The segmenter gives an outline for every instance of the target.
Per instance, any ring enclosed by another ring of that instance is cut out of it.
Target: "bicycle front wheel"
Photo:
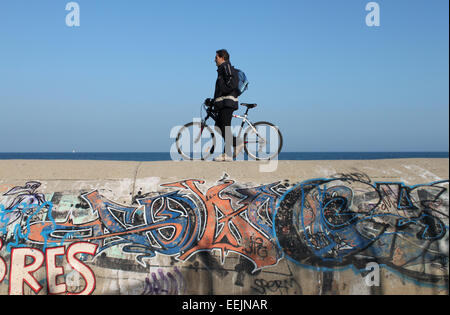
[[[178,152],[184,159],[191,160],[205,160],[213,154],[216,142],[213,130],[208,126],[200,122],[190,122],[182,127],[178,133],[176,139],[176,147]]]
[[[278,156],[281,151],[283,143],[283,138],[281,133],[277,126],[269,122],[262,121],[249,126],[246,130],[244,134],[244,147],[245,151],[250,158],[257,160],[269,160],[273,159]]]

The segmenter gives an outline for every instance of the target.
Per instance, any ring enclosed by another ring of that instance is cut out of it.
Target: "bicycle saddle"
[[[250,109],[257,107],[257,104],[253,104],[241,103],[241,105],[246,107]]]

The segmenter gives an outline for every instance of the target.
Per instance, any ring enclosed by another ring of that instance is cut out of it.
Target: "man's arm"
[[[219,80],[219,84],[221,93],[222,95],[220,96],[226,96],[231,94],[235,89],[235,78],[234,78],[231,66],[228,62],[223,68],[222,66],[221,72],[222,80]]]

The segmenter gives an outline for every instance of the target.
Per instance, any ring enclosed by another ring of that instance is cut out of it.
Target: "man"
[[[216,51],[215,63],[216,61],[218,76],[216,81],[213,105],[218,112],[218,116],[215,124],[220,130],[225,142],[224,153],[213,160],[216,161],[232,161],[232,144],[231,140],[233,139],[236,146],[236,140],[234,136],[227,141],[226,136],[226,132],[227,128],[231,133],[231,123],[233,112],[238,109],[238,93],[237,89],[239,80],[233,68],[230,63],[230,54],[224,49]]]

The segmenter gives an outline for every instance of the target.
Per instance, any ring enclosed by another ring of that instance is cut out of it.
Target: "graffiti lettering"
[[[183,277],[180,271],[175,266],[175,275],[170,272],[165,274],[162,268],[158,269],[158,276],[155,272],[151,273],[151,278],[146,276],[145,282],[145,286],[142,295],[174,295],[183,294],[185,286]]]
[[[248,212],[249,204],[245,203],[237,209],[233,209],[230,198],[223,198],[222,195],[225,189],[234,184],[234,181],[226,180],[224,182],[212,187],[204,195],[199,189],[195,183],[203,184],[203,181],[193,180],[185,181],[162,185],[165,187],[172,187],[188,189],[196,195],[201,202],[206,212],[205,227],[199,240],[196,245],[179,257],[184,260],[197,251],[216,249],[220,250],[222,262],[229,251],[236,252],[249,258],[255,265],[256,269],[276,264],[281,257],[273,242],[261,231],[247,220],[245,216]],[[253,253],[246,252],[246,247],[251,243],[253,238],[261,240],[261,247],[265,247],[269,254],[265,258]]]
[[[38,249],[25,247],[13,248],[11,254],[9,289],[9,294],[14,295],[20,295],[24,294],[25,283],[37,294],[42,290],[42,286],[33,275],[46,261],[46,270],[49,294],[71,294],[82,295],[91,294],[95,288],[95,276],[91,269],[75,256],[80,253],[94,255],[97,249],[96,245],[88,243],[74,243],[68,249],[66,254],[64,247],[57,247],[47,250],[46,255]],[[55,260],[55,256],[62,255],[66,255],[67,262],[72,266],[72,268],[81,274],[85,281],[85,288],[80,292],[67,292],[65,283],[56,284],[56,278],[60,275],[64,274],[62,267],[56,265]]]
[[[272,293],[287,294],[302,294],[302,290],[295,278],[291,277],[292,278],[281,280],[274,280],[268,281],[264,279],[260,278],[254,280],[254,284],[251,288],[258,294],[264,295]]]
[[[202,180],[191,179],[160,185],[165,189],[176,189],[169,193],[141,194],[134,199],[136,206],[122,205],[106,198],[97,190],[75,196],[85,204],[79,211],[89,212],[89,219],[75,221],[72,215],[61,216],[44,194],[36,191],[42,184],[34,181],[27,182],[24,186],[8,187],[0,206],[0,249],[10,254],[9,289],[10,294],[23,294],[26,286],[36,293],[42,292],[42,285],[36,278],[35,273],[45,264],[48,294],[90,294],[95,290],[96,277],[86,262],[87,256],[92,256],[92,265],[100,257],[107,257],[112,250],[134,257],[142,269],[157,255],[170,256],[171,264],[187,261],[196,255],[201,259],[207,258],[222,268],[212,255],[216,250],[223,265],[230,252],[249,264],[236,266],[235,271],[240,273],[234,283],[243,287],[243,265],[248,275],[276,265],[283,257],[301,267],[311,267],[319,271],[348,267],[365,274],[368,263],[387,266],[410,278],[427,283],[448,283],[448,180],[412,186],[394,182],[372,183],[366,174],[350,174],[340,174],[335,177],[302,181],[288,190],[279,182],[253,187],[242,187],[226,177],[207,188]],[[173,273],[160,269],[146,277],[143,294],[184,294],[185,282],[176,266]],[[296,280],[265,280],[261,278],[253,283],[252,290],[261,294],[298,291]],[[75,293],[67,289],[72,286],[57,279],[66,276],[62,258],[83,278]],[[4,259],[0,257],[0,283],[6,276],[9,270]],[[57,203],[64,196],[55,193],[51,199]],[[225,277],[229,271],[222,269],[219,276]]]

